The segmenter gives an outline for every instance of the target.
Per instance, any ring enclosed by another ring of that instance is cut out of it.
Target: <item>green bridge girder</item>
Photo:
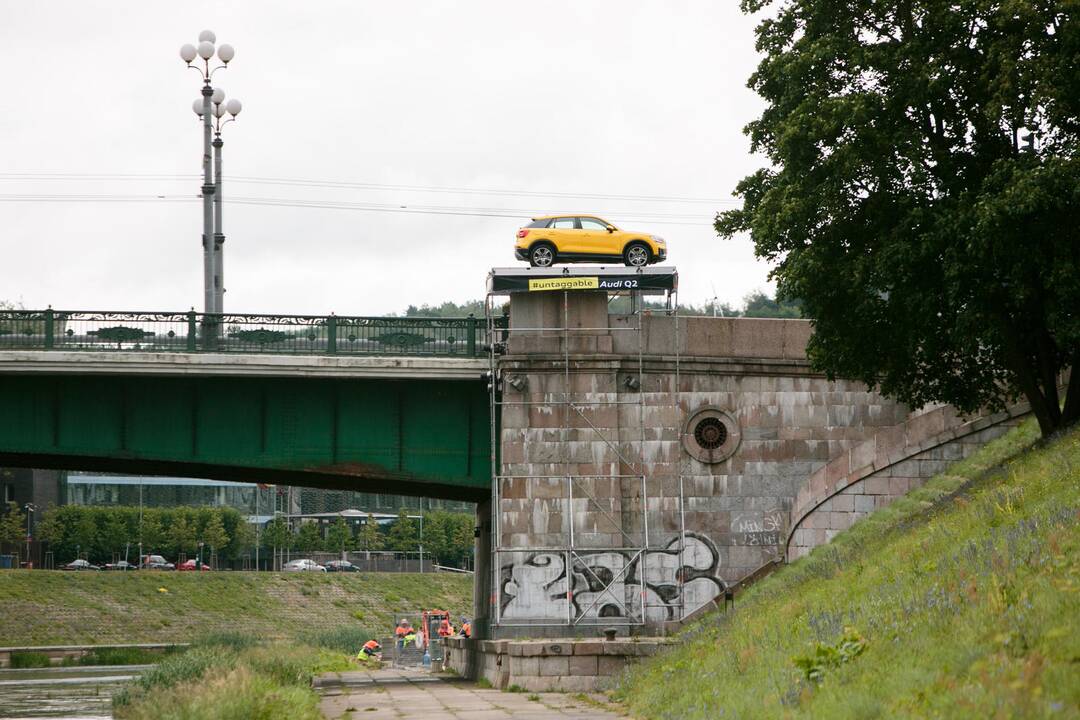
[[[276,377],[251,377],[108,375],[0,375],[0,465],[145,473],[449,498],[478,501],[490,494],[490,413],[485,385],[479,380]]]

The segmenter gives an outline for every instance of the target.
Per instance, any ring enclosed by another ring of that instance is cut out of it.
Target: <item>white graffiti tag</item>
[[[647,619],[658,622],[678,619],[695,611],[723,592],[723,584],[719,577],[719,555],[714,545],[705,537],[688,533],[683,544],[676,537],[662,550],[643,552],[609,551],[583,551],[567,553],[541,553],[525,556],[502,568],[501,615],[502,619],[559,620],[591,620],[605,618]]]

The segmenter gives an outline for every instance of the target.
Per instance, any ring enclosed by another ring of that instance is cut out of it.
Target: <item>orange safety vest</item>
[[[395,635],[400,638],[401,637],[408,633],[407,632],[406,628],[401,626],[397,626],[395,630]]]
[[[440,637],[447,637],[453,635],[453,629],[448,620],[443,620],[439,628],[438,633]]]
[[[377,641],[373,640],[368,640],[363,647],[364,650],[370,653],[376,652],[381,646]]]
[[[461,630],[462,635],[466,638],[469,638],[471,635],[471,624],[467,622],[462,625]]]

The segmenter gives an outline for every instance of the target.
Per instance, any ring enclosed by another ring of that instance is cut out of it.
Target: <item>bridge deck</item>
[[[488,365],[486,358],[472,357],[419,356],[414,357],[297,355],[117,351],[68,351],[0,350],[0,374],[71,374],[176,376],[295,376],[299,377],[461,380],[478,380]]]

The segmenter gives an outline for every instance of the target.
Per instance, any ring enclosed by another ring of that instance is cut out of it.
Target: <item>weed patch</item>
[[[18,669],[24,669],[49,667],[51,663],[49,656],[44,653],[28,651],[12,652],[10,659],[10,667]]]

